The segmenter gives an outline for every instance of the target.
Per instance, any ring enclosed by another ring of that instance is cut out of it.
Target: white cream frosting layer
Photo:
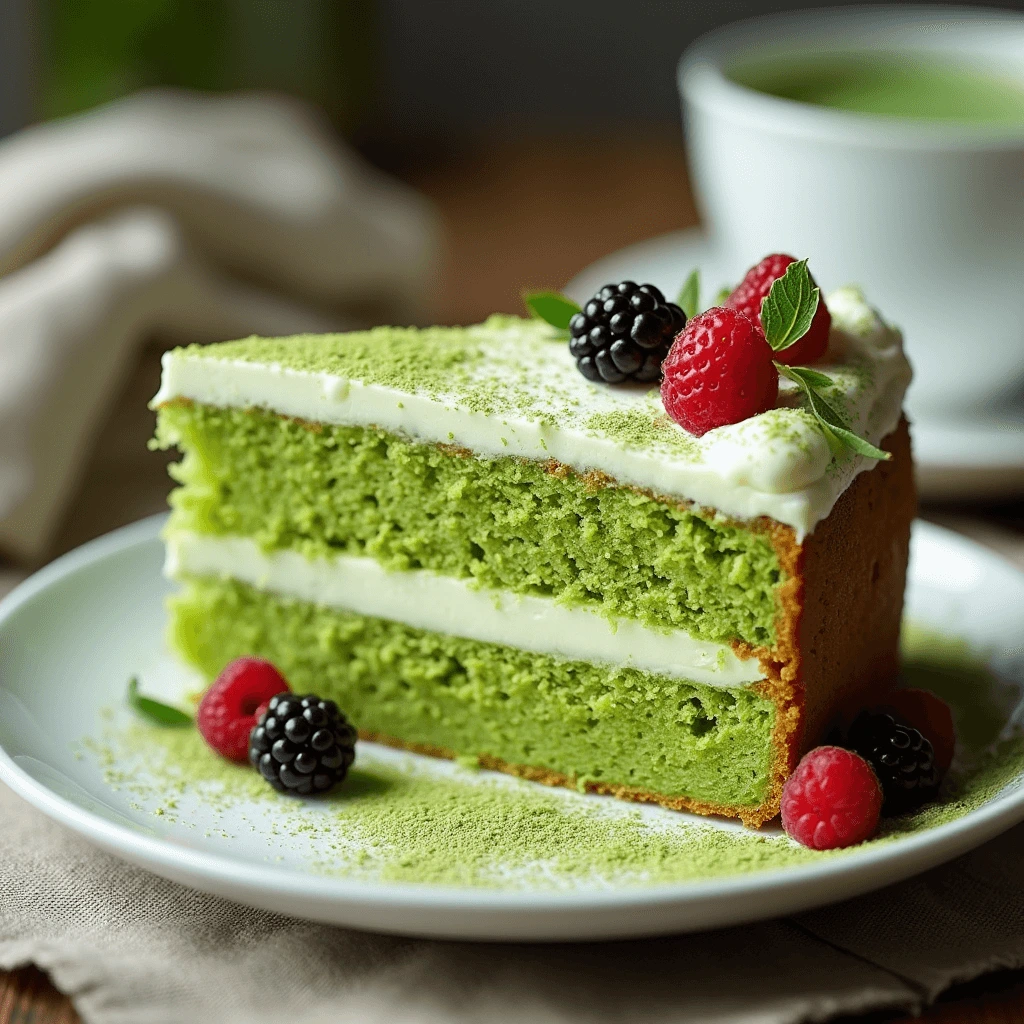
[[[826,516],[855,476],[876,462],[850,453],[835,460],[812,417],[799,411],[803,399],[794,383],[781,381],[779,408],[695,438],[666,417],[657,389],[599,386],[587,382],[577,370],[564,342],[552,342],[549,328],[536,322],[508,321],[502,326],[483,325],[467,329],[483,345],[486,356],[474,371],[480,382],[504,392],[502,413],[479,411],[463,390],[445,394],[404,390],[325,373],[239,358],[206,357],[201,349],[177,350],[164,355],[162,384],[153,406],[181,397],[221,407],[257,407],[309,421],[351,425],[372,425],[420,440],[460,445],[483,457],[515,456],[556,460],[581,472],[599,470],[621,482],[715,509],[742,521],[764,515],[793,527],[800,540]],[[852,429],[876,445],[897,426],[910,373],[899,332],[884,323],[856,289],[845,288],[826,297],[833,323],[828,354],[817,367],[835,380],[829,399],[846,409]],[[646,432],[639,439],[628,424],[640,424]]]
[[[759,680],[764,677],[757,659],[740,659],[728,646],[695,639],[684,631],[658,632],[631,620],[611,621],[584,608],[562,606],[551,599],[476,588],[469,582],[424,570],[389,572],[373,558],[349,556],[310,560],[297,552],[284,549],[266,554],[249,538],[217,537],[176,530],[167,535],[165,573],[172,578],[195,575],[236,579],[262,590],[433,631],[570,659],[634,668],[714,686],[736,688]]]

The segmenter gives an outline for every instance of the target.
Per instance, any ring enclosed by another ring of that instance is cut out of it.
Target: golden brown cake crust
[[[761,807],[738,815],[748,824],[760,824],[778,814],[783,784],[804,752],[821,742],[832,725],[864,707],[881,702],[898,680],[899,640],[912,520],[917,508],[908,421],[903,419],[882,445],[894,458],[858,475],[830,513],[800,545],[791,528],[773,523],[770,535],[787,579],[780,587],[775,647],[754,652],[772,684],[781,723],[776,726],[774,761],[769,788]]]
[[[880,701],[895,684],[898,669],[899,639],[911,523],[916,510],[909,432],[905,419],[882,444],[894,458],[858,475],[825,520],[800,544],[791,528],[764,518],[751,526],[769,533],[786,578],[778,591],[777,643],[770,649],[733,645],[741,656],[758,658],[766,677],[752,689],[775,702],[777,709],[769,783],[763,802],[755,807],[721,804],[604,782],[585,780],[585,790],[679,810],[736,817],[755,828],[778,815],[783,785],[803,752],[820,742],[830,725],[845,714]],[[513,764],[485,754],[478,758],[480,766],[548,785],[577,788],[576,778],[538,766]],[[360,732],[360,738],[427,755],[455,759],[456,752],[376,733]]]
[[[894,454],[893,460],[861,475],[803,547],[802,592],[792,598],[798,617],[799,656],[802,660],[800,680],[806,692],[801,752],[818,742],[836,717],[874,702],[895,686],[899,667],[899,642],[912,522],[917,510],[909,430],[905,418],[883,445]]]

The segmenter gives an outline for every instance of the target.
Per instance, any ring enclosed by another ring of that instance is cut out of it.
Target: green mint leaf
[[[819,419],[818,424],[825,438],[833,458],[837,459],[844,455],[846,451],[846,446],[839,436],[835,433],[834,429]]]
[[[761,310],[761,323],[768,343],[774,351],[780,351],[792,345],[808,332],[820,299],[820,290],[812,285],[806,259],[789,264],[784,275],[774,281],[768,294],[763,300]]]
[[[831,427],[843,429],[849,429],[845,413],[839,410],[812,385],[808,385],[807,389],[812,401],[812,405],[817,416]]]
[[[133,709],[157,724],[175,726],[191,725],[194,721],[189,715],[178,709],[139,694],[138,689],[138,677],[132,676],[128,684],[128,700]]]
[[[734,289],[728,286],[722,286],[716,294],[713,305],[717,307],[723,306],[726,302]]]
[[[807,390],[809,383],[803,372],[808,368],[796,366],[791,366],[777,361],[773,361],[778,372],[785,377],[800,385],[802,389]],[[832,382],[830,378],[827,378],[830,385]],[[826,377],[822,373],[821,377]]]
[[[891,459],[891,454],[876,447],[849,430],[845,416],[816,389],[825,386],[831,386],[833,381],[824,374],[806,367],[792,367],[775,361],[775,366],[781,374],[799,385],[807,397],[811,413],[815,417],[834,456],[840,455],[845,447],[862,456],[884,461]]]
[[[801,367],[797,366],[791,368],[796,374],[813,387],[831,387],[834,383],[830,377],[820,372],[807,367]]]
[[[837,408],[823,395],[817,389],[823,387],[832,387],[833,381],[826,375],[806,367],[794,366],[787,366],[785,375],[799,384],[807,395],[815,415],[830,425],[846,428],[848,424],[846,414]],[[779,368],[783,364],[775,363]]]
[[[839,438],[841,442],[856,453],[866,457],[883,461],[887,461],[892,458],[891,453],[876,447],[857,435],[845,428],[831,425],[830,431]]]
[[[573,315],[580,311],[580,306],[566,297],[556,292],[550,291],[524,293],[524,302],[534,316],[561,330],[566,330]]]
[[[700,292],[700,273],[699,268],[693,268],[680,290],[676,301],[683,311],[688,321],[697,315],[700,310],[699,298]]]
[[[822,423],[828,426],[846,428],[846,419],[817,389],[811,378],[824,378],[830,386],[833,382],[823,374],[802,367],[790,366],[775,362],[776,367],[782,375],[797,383],[807,396],[812,414]]]

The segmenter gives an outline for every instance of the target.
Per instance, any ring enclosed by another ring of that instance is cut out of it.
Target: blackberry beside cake
[[[579,371],[562,333],[540,321],[497,316],[469,328],[398,329],[193,346],[166,354],[159,394],[157,444],[182,449],[167,536],[167,571],[182,587],[171,599],[171,639],[177,651],[211,679],[233,658],[251,654],[274,661],[295,688],[335,699],[368,739],[442,757],[463,757],[528,778],[761,824],[778,813],[782,785],[802,751],[817,742],[842,709],[870,704],[893,685],[914,492],[908,434],[900,409],[909,374],[900,339],[853,289],[831,294],[832,331],[821,369],[835,382],[829,393],[859,435],[893,453],[889,463],[832,450],[797,386],[783,380],[777,407],[696,437],[667,417],[657,388],[589,382]]]

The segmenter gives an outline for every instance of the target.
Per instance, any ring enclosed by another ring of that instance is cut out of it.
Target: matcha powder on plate
[[[563,790],[552,790],[524,781],[360,744],[356,764],[344,783],[324,799],[304,801],[277,795],[249,768],[227,762],[211,751],[194,729],[169,729],[111,716],[101,738],[84,741],[82,754],[98,764],[107,785],[125,798],[133,812],[148,812],[154,831],[204,829],[206,837],[230,836],[241,828],[269,835],[268,859],[319,873],[366,880],[497,889],[564,889],[579,886],[645,885],[700,880],[792,866],[826,857],[855,855],[862,847],[822,853],[800,847],[775,830],[761,832]],[[910,629],[904,636],[906,682],[935,689],[953,704],[962,745],[940,800],[908,816],[884,820],[880,835],[866,846],[889,842],[963,816],[992,797],[1024,772],[1024,736],[1002,732],[1012,695],[964,645],[926,630]]]

